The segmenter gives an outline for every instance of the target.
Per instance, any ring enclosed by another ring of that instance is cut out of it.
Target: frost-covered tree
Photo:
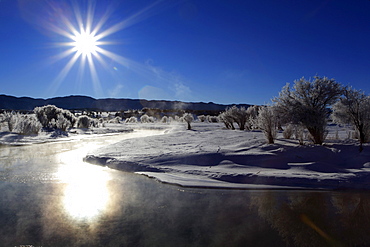
[[[286,139],[290,139],[294,133],[294,125],[289,123],[288,125],[287,123],[287,125],[283,131],[283,137]]]
[[[37,107],[34,109],[34,113],[35,113],[37,118],[40,122],[44,128],[48,128],[59,129],[58,125],[58,121],[63,127],[66,124],[65,121],[69,121],[70,128],[74,126],[77,120],[77,119],[70,111],[59,108],[54,105],[45,105],[47,106]],[[58,117],[63,120],[58,120]]]
[[[90,126],[91,121],[90,117],[89,117],[85,115],[81,115],[83,116],[79,116],[77,120],[77,128],[89,128]]]
[[[42,127],[41,123],[38,120],[34,115],[21,115],[19,114],[15,128],[15,132],[24,135],[37,135],[40,131]]]
[[[38,134],[42,126],[40,122],[38,120],[34,115],[26,114],[28,115],[21,114],[17,112],[5,112],[2,114],[0,114],[0,121],[6,123],[9,131],[11,132],[18,133],[23,135]]]
[[[276,139],[277,133],[276,129],[277,125],[276,113],[274,111],[274,107],[270,106],[265,106],[267,107],[262,107],[259,111],[257,118],[258,127],[262,130],[265,135],[266,139],[267,140],[269,144],[273,144],[275,139]]]
[[[142,115],[140,118],[140,122],[143,123],[149,123],[149,116],[146,114]]]
[[[221,113],[218,117],[220,120],[220,121],[224,123],[226,128],[229,129],[230,129],[234,130],[235,128],[233,124],[233,119],[227,114],[225,113],[227,112],[225,112]]]
[[[259,128],[258,127],[258,123],[257,118],[260,110],[262,106],[259,106],[255,105],[247,108],[248,120],[246,124],[247,129]]]
[[[207,117],[207,121],[210,123],[218,123],[219,122],[219,118],[216,116],[212,116],[208,115]]]
[[[352,124],[355,128],[358,133],[359,137],[360,144],[370,141],[370,96],[366,95],[363,91],[354,89],[351,87],[346,87],[343,91],[343,95],[338,102],[334,104],[332,117],[335,122],[347,124]]]
[[[1,122],[2,122],[6,123],[8,128],[9,132],[12,132],[15,127],[17,121],[17,117],[18,113],[12,112],[4,112],[1,117]]]
[[[131,117],[126,119],[125,122],[126,123],[137,123],[138,121],[138,120],[135,116],[131,116]]]
[[[197,116],[197,117],[200,122],[206,122],[204,121],[208,118],[204,115],[201,115]]]
[[[328,107],[336,102],[339,98],[342,92],[342,86],[333,79],[315,76],[313,81],[309,81],[304,78],[295,81],[294,87],[291,89],[288,83],[283,89],[278,96],[272,100],[276,103],[276,107],[280,120],[284,123],[301,123],[309,132],[312,139],[315,144],[322,144],[326,136],[326,129],[328,114]]]
[[[170,121],[170,119],[166,116],[164,116],[161,118],[161,122],[164,123],[169,123]]]
[[[187,123],[187,129],[190,130],[191,130],[191,123],[194,119],[192,115],[193,114],[187,113],[186,112],[183,116],[184,121]]]
[[[151,116],[149,116],[148,121],[150,123],[154,123],[156,121],[155,117]]]
[[[235,106],[226,109],[225,113],[226,117],[230,117],[233,121],[234,122],[238,125],[240,130],[244,130],[246,126],[249,116],[245,107],[241,107],[239,108]]]
[[[55,121],[55,126],[58,130],[59,129],[63,131],[67,131],[66,130],[71,127],[71,122],[61,113],[60,112],[57,116],[57,119]]]
[[[121,119],[119,116],[117,116],[115,117],[108,122],[110,123],[119,124]]]

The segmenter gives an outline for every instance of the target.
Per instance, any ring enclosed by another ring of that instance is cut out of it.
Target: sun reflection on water
[[[108,187],[108,183],[111,178],[108,173],[106,168],[84,163],[82,159],[81,149],[79,152],[71,151],[61,153],[59,157],[61,162],[61,164],[57,173],[58,178],[61,182],[67,184],[64,190],[63,205],[64,209],[67,214],[74,219],[79,220],[93,220],[103,213],[107,211],[107,206],[110,199],[110,193]]]

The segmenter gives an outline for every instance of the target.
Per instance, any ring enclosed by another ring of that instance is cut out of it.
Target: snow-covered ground
[[[139,130],[159,130],[156,134],[142,137],[140,131],[136,131],[130,138],[93,151],[85,157],[85,161],[128,172],[133,172],[157,179],[162,182],[192,187],[239,188],[276,188],[337,189],[370,189],[370,145],[365,143],[363,152],[359,152],[359,146],[356,140],[348,139],[350,129],[333,126],[329,126],[329,133],[325,144],[321,146],[312,144],[307,140],[304,145],[299,145],[296,139],[284,139],[280,132],[274,145],[267,145],[262,131],[249,131],[229,130],[219,123],[192,123],[193,130],[186,130],[186,123],[163,124],[159,123],[150,123],[146,124],[136,123],[134,124],[108,124],[103,128],[95,128],[86,130],[72,129],[67,133],[43,132],[36,136],[24,136],[7,132],[0,132],[0,144],[16,145],[31,144],[55,141],[66,141]]]
[[[214,123],[192,123],[193,130],[186,130],[185,124],[176,124],[172,125],[156,124],[159,128],[166,127],[170,128],[161,135],[129,139],[96,150],[85,158],[86,162],[107,166],[114,169],[141,174],[154,178],[162,182],[193,187],[250,188],[281,188],[332,189],[370,189],[370,145],[366,144],[363,151],[359,152],[358,142],[348,138],[348,129],[335,126],[329,127],[328,138],[323,146],[313,145],[307,140],[304,145],[299,145],[297,140],[291,139],[283,139],[282,134],[279,133],[276,143],[271,145],[267,144],[261,131],[244,131],[224,129],[222,124]],[[146,126],[155,126],[153,123]]]

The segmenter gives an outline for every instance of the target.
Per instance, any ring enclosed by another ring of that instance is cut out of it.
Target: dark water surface
[[[183,188],[159,183],[142,176],[121,172],[83,163],[82,158],[88,152],[98,147],[124,139],[126,135],[121,135],[62,143],[53,143],[19,147],[0,147],[0,246],[19,246],[23,245],[44,246],[282,246],[370,246],[370,194],[363,192],[333,192],[250,190],[218,190]]]

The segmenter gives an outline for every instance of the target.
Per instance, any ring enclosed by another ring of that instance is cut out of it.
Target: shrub
[[[2,117],[1,122],[5,122],[7,125],[9,132],[12,132],[16,124],[17,120],[17,118],[19,114],[14,112],[4,112],[2,115]]]
[[[55,125],[56,129],[61,129],[59,130],[65,131],[69,128],[71,127],[71,122],[61,113],[59,113],[55,122]]]
[[[154,123],[155,122],[155,118],[152,116],[151,115],[148,119],[149,124],[150,123]]]
[[[197,116],[197,117],[200,122],[206,122],[204,121],[208,118],[204,115],[201,115]]]
[[[77,127],[80,128],[89,128],[90,126],[91,121],[89,117],[85,115],[81,115],[83,116],[79,116],[77,120]]]
[[[185,113],[183,116],[184,121],[187,123],[187,129],[190,130],[191,130],[191,126],[190,123],[194,120],[193,116],[189,113]]]
[[[149,116],[146,114],[142,115],[140,118],[140,122],[143,123],[149,123]]]
[[[17,133],[25,135],[38,134],[42,127],[41,123],[38,120],[35,116],[29,115],[18,115],[18,117],[16,125],[14,130]]]
[[[247,121],[246,124],[247,129],[258,129],[258,123],[257,119],[258,117],[259,111],[261,108],[261,106],[254,105],[247,108],[247,112],[248,116],[249,116]]]
[[[118,116],[114,118],[110,120],[109,119],[109,123],[113,123],[117,124],[120,123],[121,118]]]
[[[37,118],[40,122],[44,128],[60,129],[65,130],[65,126],[68,125],[67,122],[68,120],[69,124],[68,128],[74,126],[77,120],[76,118],[70,111],[59,108],[53,105],[46,105],[48,106],[37,107],[34,109],[34,113],[35,113]]]
[[[262,129],[269,144],[273,144],[275,139],[276,139],[277,134],[276,127],[277,120],[276,122],[276,115],[274,111],[274,107],[268,106],[260,109],[257,119],[259,128]]]
[[[232,119],[234,123],[235,121],[239,127],[240,130],[244,130],[246,126],[249,116],[245,107],[241,107],[239,108],[235,106],[226,109],[225,114],[226,117]]]
[[[302,125],[298,124],[295,125],[294,133],[295,137],[299,142],[300,145],[303,145],[304,144],[305,132],[304,127]]]
[[[219,122],[219,118],[216,116],[207,116],[207,119],[209,123],[218,123]]]
[[[294,126],[292,124],[288,124],[284,130],[283,133],[283,137],[286,139],[290,139],[292,136],[294,132]]]
[[[169,123],[170,121],[168,117],[167,116],[163,116],[161,120],[162,123]]]
[[[125,122],[126,123],[137,123],[138,121],[136,117],[132,116],[131,117],[126,119]]]
[[[230,129],[234,130],[235,128],[233,124],[233,120],[229,115],[224,112],[222,113],[217,117],[221,120],[219,121],[221,121],[226,125],[224,126],[228,129]]]

